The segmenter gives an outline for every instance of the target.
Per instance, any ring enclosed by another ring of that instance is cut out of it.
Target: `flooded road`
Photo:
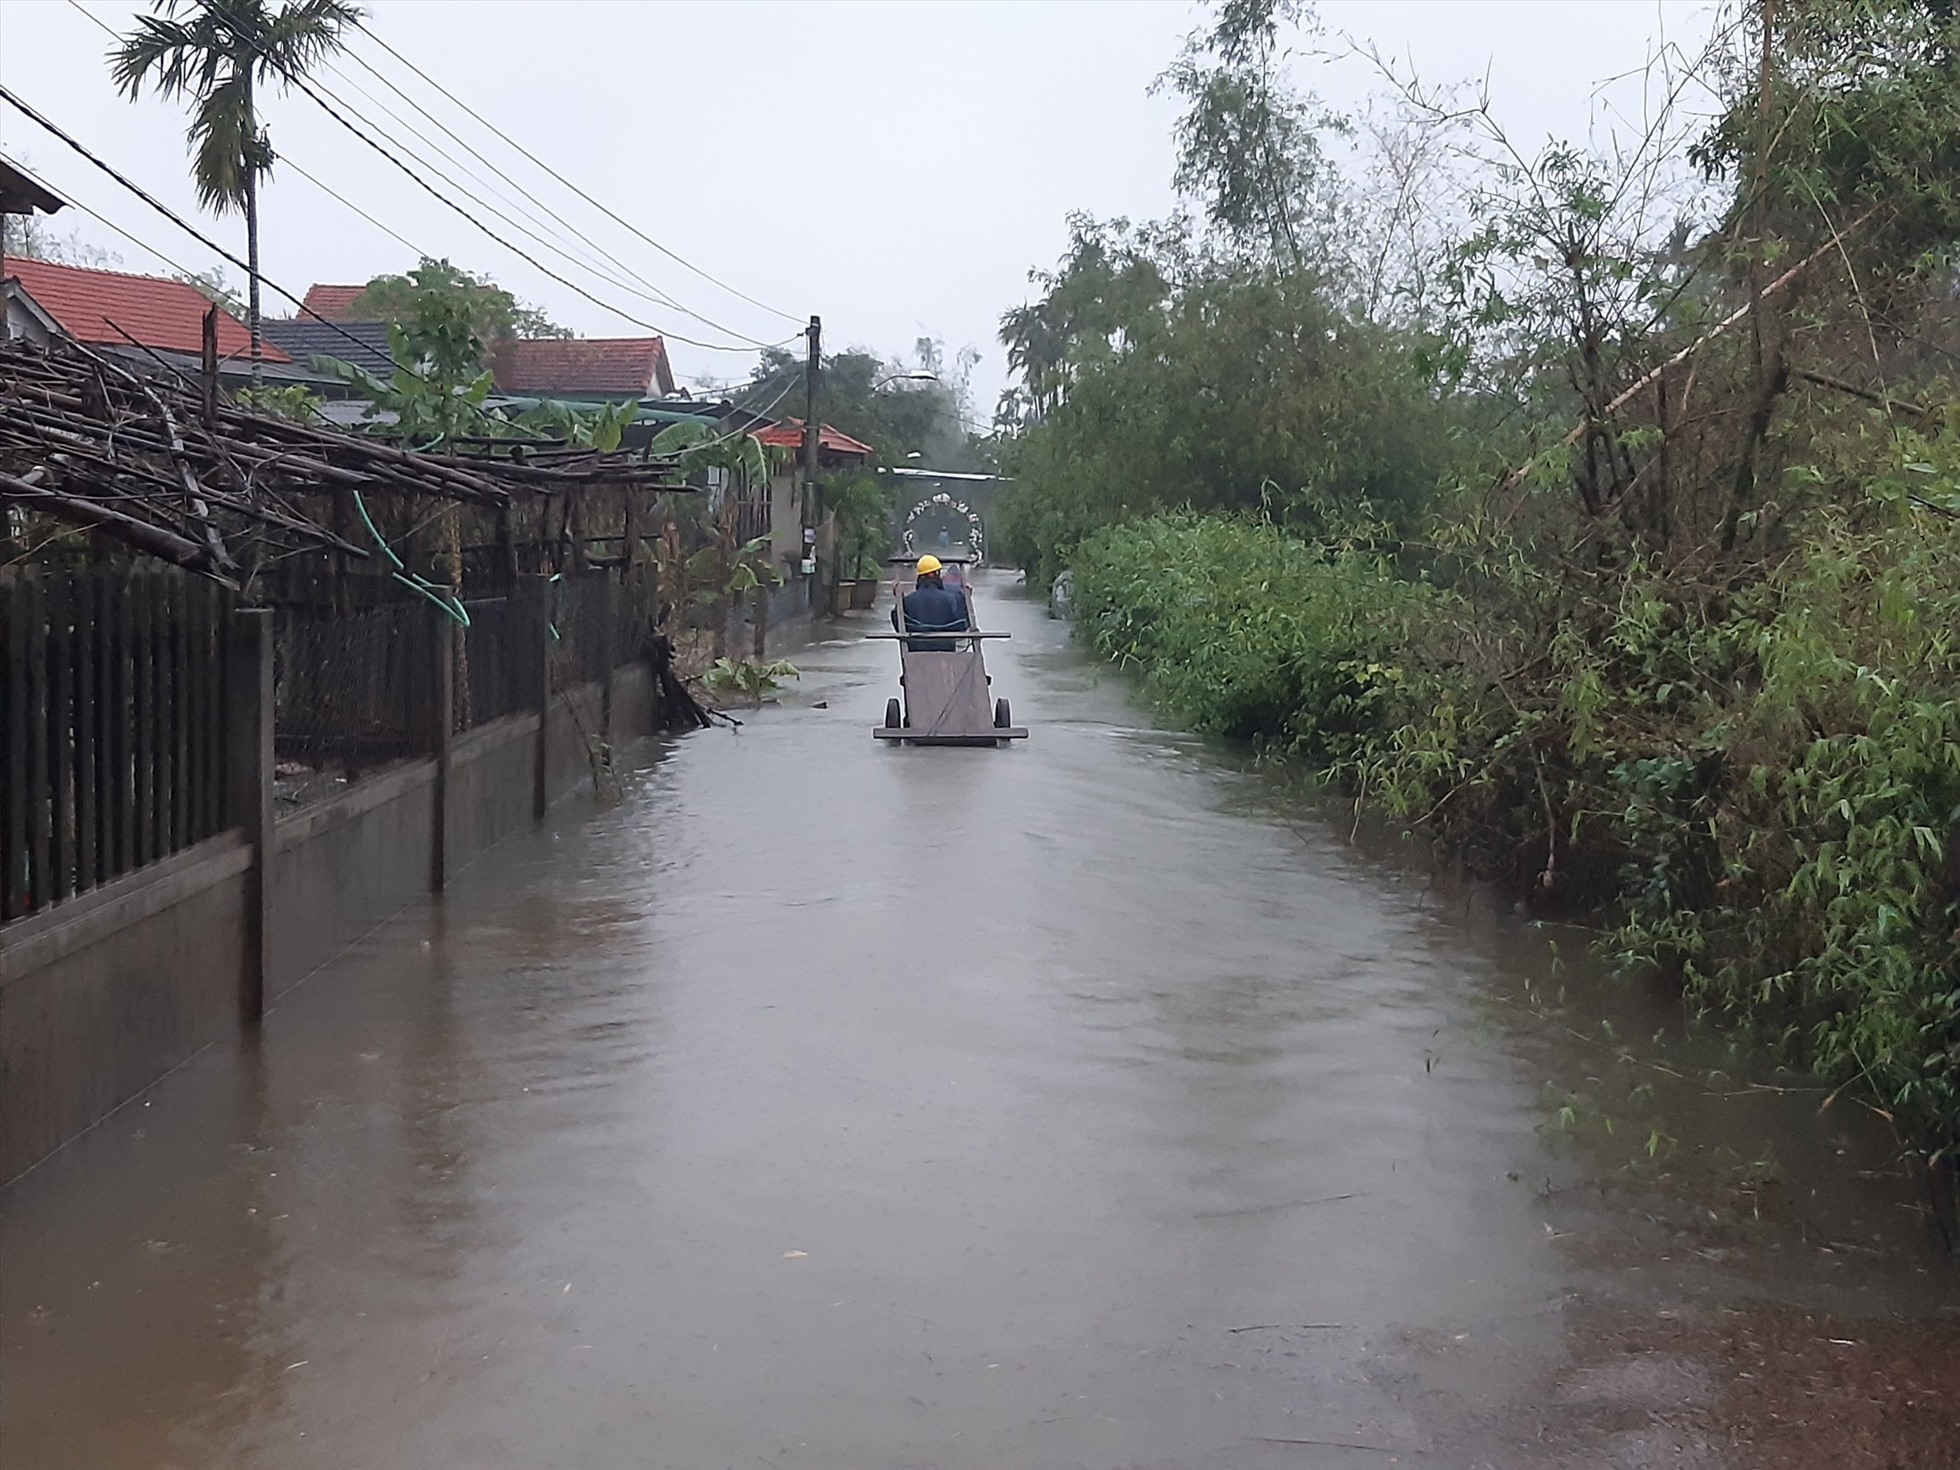
[[[1907,1189],[1849,1167],[1884,1155],[1860,1120],[1722,1073],[1642,998],[1587,972],[1581,944],[1432,892],[1420,876],[1364,855],[1265,776],[1148,719],[999,578],[980,606],[1015,639],[988,649],[996,684],[1033,738],[1010,751],[881,749],[869,736],[896,675],[890,646],[839,639],[790,654],[804,673],[780,705],[652,752],[614,808],[574,799],[312,978],[273,1012],[255,1046],[214,1049],[0,1196],[0,1467],[460,1470],[490,1467],[1001,1467],[1746,1466],[1776,1462],[1775,1425],[1809,1414],[1879,1427],[1831,1452],[1834,1466],[1952,1464],[1956,1279]]]

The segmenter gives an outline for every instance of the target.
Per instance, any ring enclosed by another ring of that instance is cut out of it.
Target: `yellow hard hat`
[[[916,567],[916,575],[923,576],[939,573],[942,569],[942,564],[938,558],[930,554],[919,557]]]

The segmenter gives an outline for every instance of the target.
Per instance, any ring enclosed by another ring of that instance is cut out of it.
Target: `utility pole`
[[[806,394],[803,445],[803,480],[801,504],[803,533],[800,552],[802,565],[812,570],[806,590],[813,606],[817,595],[818,579],[814,574],[817,528],[817,475],[819,444],[819,426],[817,403],[821,348],[821,318],[812,314],[807,331]]]

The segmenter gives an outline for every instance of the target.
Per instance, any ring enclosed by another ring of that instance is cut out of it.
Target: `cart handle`
[[[1007,632],[959,630],[921,630],[907,633],[873,633],[862,635],[866,640],[907,641],[930,639],[1005,639],[1013,636]]]

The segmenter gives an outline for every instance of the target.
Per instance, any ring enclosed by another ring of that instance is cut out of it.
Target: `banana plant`
[[[712,690],[720,692],[738,692],[749,698],[754,706],[760,707],[765,697],[779,690],[783,678],[800,678],[800,671],[792,664],[783,660],[767,662],[751,659],[732,660],[722,656],[703,674],[703,683]]]
[[[713,504],[714,534],[710,544],[688,557],[684,569],[688,585],[705,587],[715,657],[726,654],[727,623],[736,599],[783,580],[770,560],[770,543],[766,535],[737,544],[737,502],[725,498]],[[654,438],[648,452],[653,457],[671,457],[691,469],[719,469],[736,485],[767,486],[777,462],[768,448],[746,433],[718,432],[708,424],[696,422],[671,425]]]
[[[672,424],[654,437],[649,449],[650,456],[675,458],[688,468],[720,469],[751,484],[768,484],[775,464],[770,451],[756,439],[745,433],[719,432],[705,422]]]
[[[640,412],[640,403],[634,400],[588,406],[575,406],[558,400],[543,400],[511,421],[520,428],[543,437],[563,440],[573,447],[608,453],[619,449],[625,429],[635,422]]]

